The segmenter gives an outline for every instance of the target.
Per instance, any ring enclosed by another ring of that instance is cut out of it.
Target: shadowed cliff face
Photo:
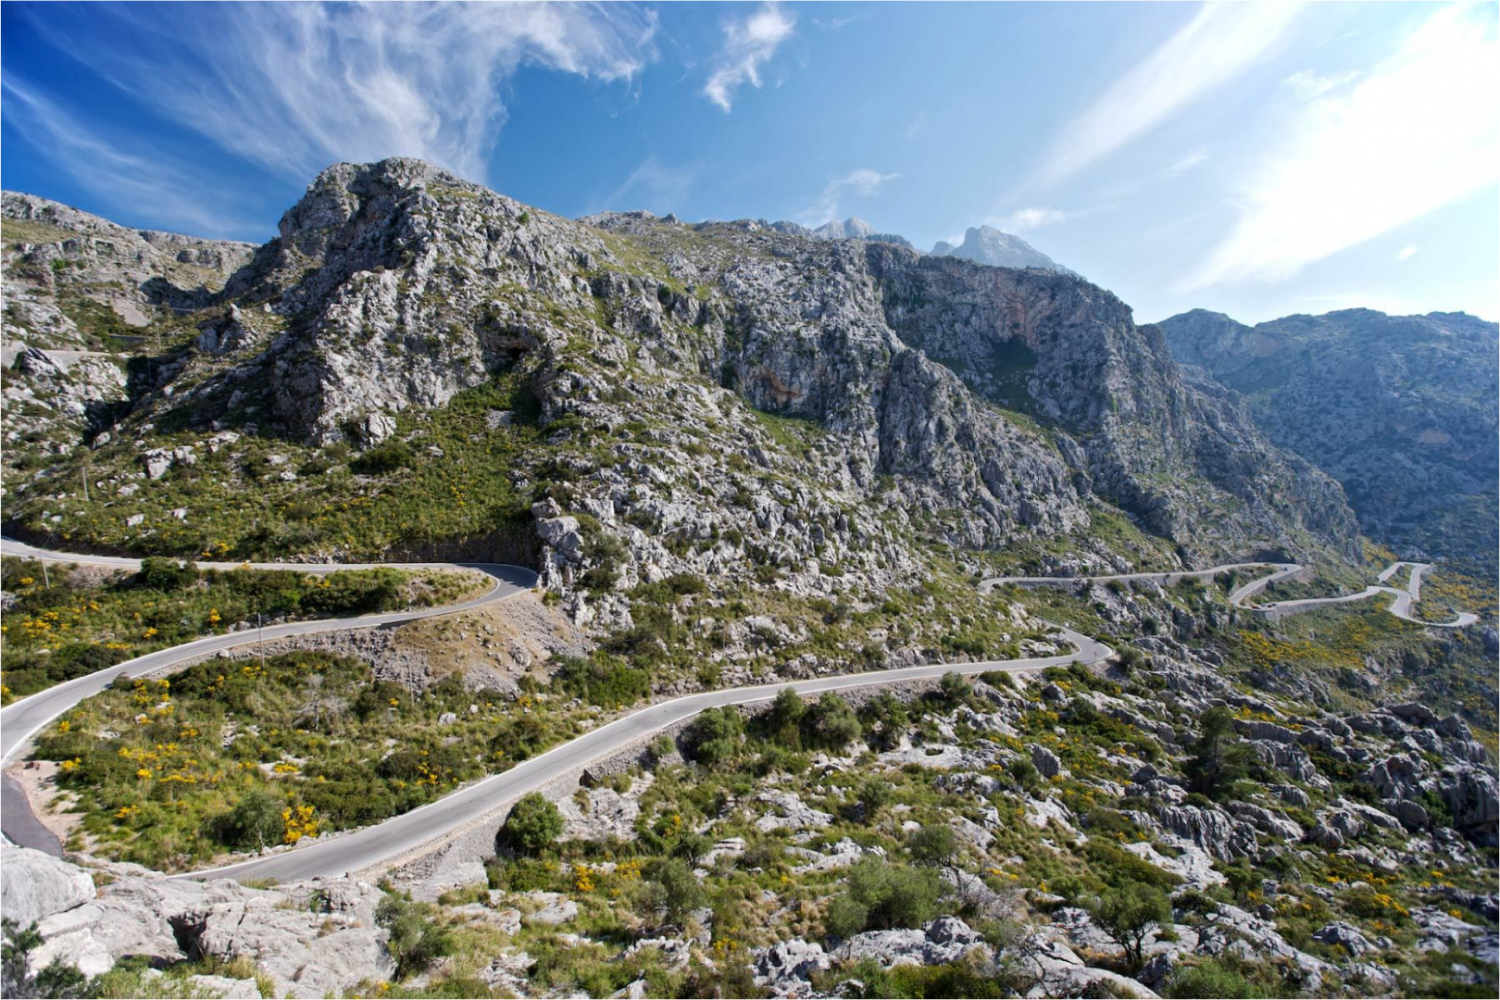
[[[1500,470],[1500,401],[1497,397],[1497,326],[1462,314],[1393,317],[1369,310],[1347,310],[1318,317],[1294,316],[1249,327],[1223,315],[1196,309],[1161,323],[1178,361],[1203,368],[1219,383],[1243,395],[1249,413],[1265,437],[1323,468],[1342,483],[1365,531],[1381,540],[1464,560],[1479,558],[1494,566],[1496,493]]]
[[[1069,275],[995,268],[862,240],[814,240],[751,223],[687,225],[634,212],[570,221],[541,212],[417,161],[398,159],[327,169],[282,220],[279,232],[203,311],[195,344],[159,360],[133,398],[135,419],[202,432],[231,427],[317,445],[375,446],[396,431],[398,415],[433,410],[501,373],[519,373],[536,400],[542,427],[586,421],[613,428],[634,420],[663,420],[718,455],[738,454],[756,411],[805,422],[818,433],[810,446],[772,449],[765,461],[809,485],[868,499],[879,492],[936,536],[967,547],[1000,547],[1015,539],[1082,531],[1097,500],[1120,506],[1192,557],[1330,546],[1351,552],[1353,523],[1337,485],[1266,443],[1227,394],[1185,383],[1156,328],[1134,326],[1128,308],[1107,292]]]

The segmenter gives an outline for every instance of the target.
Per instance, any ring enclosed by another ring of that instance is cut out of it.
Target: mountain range
[[[926,255],[856,219],[815,229],[758,220],[691,223],[636,210],[567,220],[410,158],[324,169],[261,246],[130,229],[28,193],[0,198],[3,278],[4,686],[6,746],[5,831],[66,856],[3,844],[7,995],[452,996],[1494,996],[1497,784],[1493,576],[1497,327],[1459,314],[1395,317],[1357,310],[1249,326],[1203,311],[1141,325],[1121,299],[995,229]],[[224,864],[247,880],[167,878]],[[75,554],[49,566],[15,541]]]

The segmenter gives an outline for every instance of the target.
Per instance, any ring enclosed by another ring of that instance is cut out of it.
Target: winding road
[[[471,784],[435,802],[370,827],[317,839],[300,847],[219,868],[186,873],[173,877],[294,880],[363,870],[416,851],[518,797],[709,708],[770,701],[785,687],[804,695],[933,678],[952,672],[1016,671],[1103,661],[1114,653],[1108,645],[1055,623],[1056,634],[1075,649],[1053,656],[949,664],[940,663],[698,693],[641,708],[501,773]],[[511,597],[535,587],[536,573],[507,564],[399,564],[392,568],[473,569],[489,574],[495,585],[479,598],[440,608],[278,625],[258,633],[246,631],[206,638],[143,656],[30,696],[0,711],[0,766],[17,759],[36,732],[86,698],[104,690],[115,678],[178,667],[220,650],[285,636],[372,627],[458,613]],[[1203,570],[1074,577],[997,577],[979,583],[985,593],[998,586],[1065,586],[1083,583],[1142,582],[1170,586],[1185,578],[1207,579],[1232,570],[1270,568],[1272,573],[1236,589],[1229,597],[1232,604],[1273,618],[1384,593],[1395,595],[1390,612],[1411,621],[1410,607],[1420,596],[1420,577],[1429,565],[1396,563],[1378,577],[1384,583],[1404,564],[1412,567],[1410,590],[1378,585],[1347,597],[1303,599],[1256,606],[1245,603],[1271,584],[1303,572],[1298,564],[1254,562],[1223,565]],[[55,838],[47,844],[26,798],[7,780],[0,812],[5,837],[23,845],[56,851]],[[48,561],[138,569],[139,559],[50,552],[5,539],[0,541],[0,554]],[[319,573],[368,568],[373,564],[304,564],[254,563],[249,567]],[[1472,623],[1478,616],[1465,613],[1452,623],[1418,623],[1452,628]],[[236,569],[248,564],[200,563],[206,569]]]

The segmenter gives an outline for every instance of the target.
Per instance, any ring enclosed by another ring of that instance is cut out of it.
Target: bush
[[[644,883],[643,894],[645,906],[653,912],[664,915],[671,922],[679,922],[692,911],[705,905],[707,901],[706,892],[688,864],[679,858],[669,858],[658,861],[650,867],[648,880]]]
[[[743,724],[739,713],[732,708],[725,707],[706,710],[700,714],[689,730],[687,736],[687,757],[709,768],[717,768],[737,758],[743,743]]]
[[[1216,960],[1210,959],[1191,966],[1179,967],[1168,981],[1162,996],[1173,998],[1202,998],[1206,1000],[1217,1000],[1221,998],[1253,998],[1265,995],[1236,970]]]
[[[1134,969],[1142,965],[1145,941],[1157,927],[1170,925],[1172,916],[1170,901],[1162,891],[1154,886],[1143,882],[1131,882],[1106,889],[1095,904],[1089,908],[1094,921],[1124,949],[1127,960]]]
[[[825,926],[829,934],[839,937],[847,937],[865,930],[919,927],[935,917],[942,892],[942,883],[937,873],[931,869],[894,866],[876,858],[866,858],[849,869],[844,892],[833,901],[825,918]]]
[[[807,711],[802,728],[803,744],[810,749],[840,750],[849,742],[859,737],[863,730],[858,718],[845,700],[833,693],[825,693]]]
[[[261,849],[281,842],[284,829],[282,813],[284,806],[282,801],[267,792],[256,790],[248,793],[227,813],[214,822],[214,836],[229,848],[244,851]]]
[[[403,978],[425,971],[434,960],[453,952],[453,942],[449,932],[429,921],[426,907],[401,896],[387,895],[377,907],[376,922],[388,930],[389,936],[387,947],[397,964],[397,978]]]
[[[564,822],[557,808],[539,793],[533,792],[522,797],[511,810],[501,829],[501,839],[514,849],[525,854],[537,854],[552,844],[563,830]]]
[[[615,658],[596,655],[587,659],[563,655],[553,659],[558,668],[552,679],[553,686],[567,695],[580,698],[586,702],[608,708],[620,705],[628,705],[649,696],[652,688],[650,675],[647,671],[633,668]]]
[[[177,560],[163,557],[147,557],[142,560],[140,569],[135,578],[136,585],[149,589],[167,592],[180,589],[197,582],[199,575],[197,569],[191,562],[183,563]]]
[[[368,450],[349,463],[352,472],[362,475],[382,475],[391,473],[411,464],[413,456],[410,446],[404,442],[392,440]]]

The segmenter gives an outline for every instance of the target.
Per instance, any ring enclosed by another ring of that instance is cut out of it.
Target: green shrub
[[[867,930],[919,927],[935,917],[942,892],[942,883],[937,873],[929,868],[895,866],[876,858],[867,858],[850,867],[845,882],[845,890],[833,900],[825,917],[825,927],[831,936],[844,937]]]
[[[729,707],[709,709],[700,714],[688,731],[686,741],[688,758],[712,769],[720,767],[738,758],[743,746],[743,725],[741,717],[737,711]]]
[[[500,831],[501,839],[518,852],[535,855],[550,846],[561,833],[564,827],[564,822],[557,808],[539,793],[533,792],[522,797],[511,810]]]
[[[387,947],[397,964],[397,978],[404,978],[425,971],[436,959],[452,953],[454,944],[452,937],[447,931],[429,920],[429,907],[398,895],[388,894],[380,903],[376,912],[376,922],[389,932]]]
[[[366,451],[349,463],[351,471],[360,475],[384,475],[394,472],[411,464],[413,456],[410,446],[403,441],[391,440]]]
[[[1173,973],[1166,985],[1163,996],[1170,998],[1217,1000],[1221,998],[1255,998],[1267,996],[1235,969],[1214,959],[1208,959],[1193,965],[1181,967]]]
[[[200,578],[197,569],[191,562],[185,563],[165,557],[145,557],[135,578],[136,585],[146,588],[165,592],[177,590],[196,582]]]
[[[244,795],[229,812],[214,822],[214,834],[219,841],[231,849],[241,851],[258,850],[281,843],[284,826],[282,814],[284,806],[283,800],[266,792],[256,790]]]

